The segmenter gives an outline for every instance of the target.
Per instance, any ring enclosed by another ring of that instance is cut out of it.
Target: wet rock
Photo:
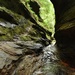
[[[49,45],[43,49],[44,54],[43,57],[43,61],[44,63],[43,67],[43,71],[44,75],[51,75],[49,74],[53,75],[57,75],[55,74],[58,70],[58,64],[57,64],[59,61],[57,54],[57,50],[56,46]]]
[[[45,46],[42,48],[42,52],[40,52],[39,51],[39,55],[37,55],[38,53],[35,52],[36,48],[39,46],[36,46],[38,43],[36,43],[33,41],[19,41],[15,42],[0,42],[0,54],[1,52],[0,57],[0,65],[1,63],[0,67],[1,71],[0,69],[0,73],[5,75],[7,74],[12,75],[10,74],[15,75],[15,74],[18,75],[31,75],[29,74],[34,75],[48,75],[50,74],[55,75],[59,75],[57,74],[63,75],[61,74],[67,75],[66,67],[62,67],[64,66],[60,64],[60,59],[58,57],[57,47],[55,44],[54,46],[52,45]],[[34,45],[35,46],[35,50],[31,49],[34,48]],[[61,69],[61,73],[60,71]]]
[[[17,25],[13,24],[12,24],[8,22],[3,23],[5,22],[1,22],[0,25],[1,26],[9,28],[12,28]]]

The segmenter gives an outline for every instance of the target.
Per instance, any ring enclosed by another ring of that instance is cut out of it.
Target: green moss
[[[20,39],[24,41],[31,40],[30,36],[22,35],[21,34]]]
[[[0,40],[8,40],[12,39],[12,35],[10,29],[9,28],[1,27],[0,25],[0,30],[2,33],[1,34],[3,35],[0,35]]]
[[[22,3],[23,5],[24,3],[25,9],[26,7],[32,17],[37,23],[39,25],[45,29],[46,30],[52,33],[51,37],[52,36],[53,38],[55,31],[54,27],[55,23],[55,13],[53,5],[51,2],[52,1],[46,0],[35,0],[37,1],[33,0],[32,1],[30,0],[20,0]],[[38,9],[38,13],[36,12],[37,10],[33,10],[35,4],[36,2],[36,6],[35,9]],[[46,34],[48,39],[50,39],[50,36],[47,32]]]
[[[0,20],[2,22],[7,22],[6,25],[10,23],[10,25],[8,26],[11,26],[13,23],[15,26],[15,27],[4,27],[6,28],[2,27],[0,28],[1,32],[5,35],[1,35],[0,38],[0,39],[4,40],[2,39],[7,40],[13,40],[14,36],[18,35],[19,36],[21,40],[32,40],[32,39],[36,40],[36,39],[41,37],[41,38],[43,37],[41,33],[41,30],[42,32],[44,35],[45,36],[49,39],[51,39],[52,36],[53,38],[54,32],[55,18],[55,14],[54,10],[53,5],[49,0],[18,0],[20,1],[16,0],[14,4],[14,0],[11,0],[10,2],[7,0],[0,0],[0,13],[2,13],[6,15],[8,15],[4,17],[3,14]],[[30,17],[31,15],[31,19],[35,21],[36,24],[34,25],[39,25],[38,27],[42,30],[37,29],[33,28],[33,23],[31,22],[30,21],[29,17],[26,17],[27,14],[28,16],[28,12]],[[35,11],[34,9],[34,5],[36,4]],[[52,34],[51,36],[49,32],[53,33]],[[10,18],[9,19],[9,20],[6,19]],[[3,20],[3,21],[1,20],[2,18]],[[22,13],[21,11],[22,9]],[[22,7],[24,8],[21,8]]]

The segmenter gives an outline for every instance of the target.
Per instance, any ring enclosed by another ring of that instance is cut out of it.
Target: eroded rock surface
[[[0,0],[0,75],[74,75],[74,70],[70,69],[70,66],[63,66],[63,61],[61,64],[61,60],[58,55],[62,53],[58,53],[57,50],[60,50],[60,46],[59,48],[56,47],[58,46],[54,44],[54,39],[55,27],[54,29],[55,21],[55,13],[52,2],[48,0],[11,0],[10,1],[6,0]],[[56,20],[57,20],[56,27],[56,32],[55,36],[58,43],[63,42],[63,36],[62,38],[59,36],[64,35],[66,38],[67,34],[66,36],[67,33],[70,38],[68,31],[70,32],[70,30],[68,29],[74,28],[74,11],[73,12],[74,6],[75,1],[73,0],[65,0],[68,2],[68,6],[65,7],[65,11],[63,8],[62,10],[63,4],[66,2],[59,0],[61,1],[57,4],[56,5],[54,4],[56,12]],[[69,4],[73,2],[72,1],[74,2],[72,5],[73,7],[71,8]],[[71,32],[73,36],[74,29]],[[67,15],[71,13],[72,13],[71,15],[67,16]],[[59,38],[57,37],[60,37],[61,41],[59,41]],[[60,13],[58,12],[58,8],[60,11]],[[62,47],[62,44],[59,45]],[[71,46],[69,47],[73,47],[75,46]],[[56,1],[55,1],[56,3],[58,2]],[[60,6],[61,4],[61,8]],[[55,7],[59,7],[57,8]],[[72,19],[73,17],[73,21]],[[69,23],[69,27],[68,25]],[[52,1],[53,3],[53,0]],[[70,50],[71,52],[71,49]]]
[[[50,40],[52,39],[55,31],[54,24],[55,26],[55,13],[53,5],[51,2],[52,1],[46,0],[48,1],[44,1],[40,0],[42,1],[37,0],[39,1],[33,0],[15,0],[17,1],[13,0],[9,1],[7,0],[3,0],[1,1],[0,2],[0,40],[12,40],[16,39],[13,37],[17,36],[15,37],[20,39],[18,40],[32,40],[32,39],[36,40],[38,39],[44,37],[42,38],[46,38]],[[35,6],[35,7],[33,6],[34,4]],[[48,7],[45,7],[46,6]],[[37,39],[36,38],[37,36]]]
[[[40,75],[40,74],[44,75],[43,71],[42,73],[43,60],[42,62],[43,56],[43,49],[50,44],[54,39],[53,35],[54,37],[55,27],[54,29],[55,21],[55,12],[52,2],[48,0],[30,0],[9,0],[0,0],[0,75]]]

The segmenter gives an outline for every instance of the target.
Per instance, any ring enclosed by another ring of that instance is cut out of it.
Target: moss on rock
[[[10,2],[7,0],[0,0],[0,25],[2,30],[0,31],[4,33],[5,34],[0,36],[0,40],[11,40],[16,39],[13,37],[19,38],[21,40],[36,40],[40,38],[49,39],[50,41],[52,36],[53,37],[55,31],[54,27],[55,23],[55,14],[53,4],[52,5],[51,1],[47,0],[48,1],[40,0],[42,1],[38,0],[39,1],[35,0],[11,0]]]
[[[53,5],[51,2],[52,1],[46,0],[37,0],[39,1],[35,0],[30,1],[32,0],[20,0],[21,2],[21,4],[22,2],[25,7],[29,12],[29,13],[31,16],[36,22],[36,23],[42,27],[47,31],[51,32],[53,34],[51,36],[53,36],[55,31],[54,27],[55,23],[55,13]],[[48,37],[46,38],[50,39],[50,35],[50,34],[47,33],[47,34]],[[35,6],[36,4],[36,8]]]

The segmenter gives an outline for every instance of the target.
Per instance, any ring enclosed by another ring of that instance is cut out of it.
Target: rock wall
[[[49,61],[49,63],[48,65],[46,60],[58,60],[52,56],[54,52],[49,48],[52,46],[48,47],[49,44],[53,44],[52,45],[56,42],[52,41],[54,40],[55,27],[54,29],[55,21],[55,12],[52,2],[48,0],[9,0],[0,0],[0,75],[42,75],[51,74],[55,75],[57,70],[53,71],[56,66],[53,64],[52,63],[50,67],[50,62],[52,61]],[[46,50],[47,50],[49,51],[46,52]],[[54,68],[53,69],[53,70],[50,69]],[[48,48],[45,47],[47,46]],[[50,56],[51,54],[51,58]],[[56,69],[58,69],[57,67]],[[44,50],[45,49],[45,52]],[[53,52],[50,52],[51,51]],[[48,59],[47,58],[48,56]],[[49,67],[48,66],[49,64]]]
[[[52,39],[55,31],[54,24],[55,26],[55,14],[54,9],[52,3],[47,1],[48,2],[41,1],[37,1],[33,0],[34,1],[27,0],[29,1],[19,0],[14,1],[2,0],[4,1],[0,1],[0,40],[11,40],[16,39],[13,37],[20,38],[22,40],[30,40],[34,39],[35,40],[37,36],[37,39],[42,38],[51,40],[51,37]],[[43,2],[43,6],[41,3]],[[47,4],[47,8],[45,7]]]
[[[74,45],[75,47],[75,33],[74,35],[75,31],[75,9],[74,11],[75,7],[75,1],[73,0],[65,0],[67,1],[63,0],[59,0],[61,1],[55,0],[57,1],[53,0],[52,1],[55,7],[56,13],[56,24],[55,28],[56,26],[56,31],[55,36],[58,46],[58,47],[60,50],[59,49],[61,59],[65,62],[69,64],[69,66],[75,68],[75,63],[74,65],[75,61],[74,59],[75,55],[75,50],[74,52],[75,48]]]
[[[75,1],[73,0],[59,0],[61,1],[55,0],[50,0],[53,2],[53,4],[52,3],[48,0],[10,0],[0,0],[0,75],[75,75],[75,61],[74,59],[75,55],[74,51],[75,47],[74,48],[75,42],[75,33],[74,35],[75,29],[75,25],[74,27],[75,19],[74,21],[75,15],[74,16],[75,11],[74,9],[75,7]],[[55,33],[56,44],[55,45],[54,34]],[[56,15],[56,26],[55,23],[55,13]],[[54,8],[55,7],[55,10],[54,12]],[[54,6],[53,8],[53,5],[54,3]]]

